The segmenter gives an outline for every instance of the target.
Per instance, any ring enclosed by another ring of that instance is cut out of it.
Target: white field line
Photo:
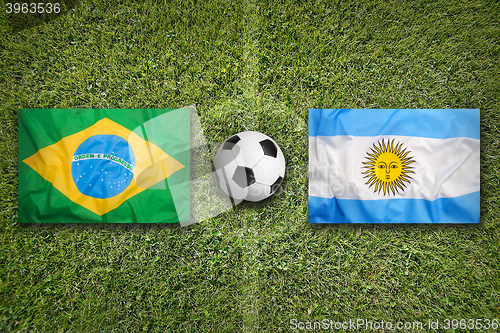
[[[260,279],[256,265],[260,250],[257,242],[258,232],[252,224],[256,222],[252,220],[245,222],[241,229],[237,231],[242,239],[245,266],[242,284],[241,297],[239,301],[239,305],[242,315],[244,332],[256,332],[260,331],[259,326],[259,293]],[[257,86],[259,67],[259,61],[257,55],[258,47],[258,41],[253,38],[253,31],[259,27],[259,20],[257,12],[257,7],[252,0],[244,0],[244,20],[245,28],[243,38],[244,44],[242,85],[243,83],[243,99],[245,106],[258,107],[260,104]]]

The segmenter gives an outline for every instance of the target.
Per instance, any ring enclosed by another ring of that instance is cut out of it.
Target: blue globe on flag
[[[131,148],[126,140],[116,135],[96,135],[87,139],[78,147],[73,156],[72,167],[72,176],[75,184],[80,192],[85,195],[96,198],[105,199],[115,196],[123,192],[132,181],[134,174],[135,159]]]

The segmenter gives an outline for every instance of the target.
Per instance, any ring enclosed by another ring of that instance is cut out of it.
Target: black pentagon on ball
[[[227,150],[231,150],[233,148],[235,144],[241,140],[239,136],[238,135],[234,135],[225,141],[223,145],[223,149]]]
[[[277,189],[281,184],[283,180],[283,179],[280,175],[277,180],[271,185],[271,193],[275,192]]]
[[[253,172],[251,168],[246,167],[238,166],[235,171],[232,178],[235,182],[238,185],[243,188],[244,188],[254,183],[255,183],[255,177]]]
[[[277,157],[278,148],[276,146],[271,140],[267,139],[264,140],[259,142],[264,152],[264,154],[275,158]]]

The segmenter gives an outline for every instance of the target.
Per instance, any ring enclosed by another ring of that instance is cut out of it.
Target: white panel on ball
[[[286,169],[286,164],[283,153],[282,153],[281,149],[278,150],[277,159],[277,165],[279,165],[282,178],[284,176]]]
[[[271,185],[277,180],[279,176],[284,177],[284,161],[282,166],[281,163],[277,163],[277,158],[272,157],[268,156],[264,156],[259,162],[253,169],[254,174],[256,182],[263,183],[261,184]]]
[[[235,159],[239,166],[245,166],[251,168],[255,166],[264,155],[264,153],[258,141],[241,139],[236,145],[240,150],[238,155],[235,155]]]
[[[237,163],[233,160],[231,163],[227,164],[222,168],[216,169],[216,173],[219,179],[219,182],[223,191],[228,195],[234,199],[244,200],[248,192],[248,188],[243,188],[236,184],[232,178],[237,167]]]
[[[248,187],[248,192],[245,198],[245,200],[254,202],[263,200],[263,199],[267,198],[271,194],[270,191],[270,186],[261,184],[259,183],[255,183],[249,186]]]
[[[217,157],[214,161],[214,166],[216,170],[221,169],[226,165],[227,165],[235,160],[234,156],[231,150],[221,150],[217,153]]]
[[[246,141],[249,140],[257,141],[258,142],[266,139],[270,139],[269,137],[259,132],[251,131],[244,131],[246,132],[241,132],[237,134],[241,139]]]

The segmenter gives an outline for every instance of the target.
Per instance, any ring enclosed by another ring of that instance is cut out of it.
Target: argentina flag
[[[480,111],[475,109],[310,109],[309,114],[309,223],[480,223]]]

